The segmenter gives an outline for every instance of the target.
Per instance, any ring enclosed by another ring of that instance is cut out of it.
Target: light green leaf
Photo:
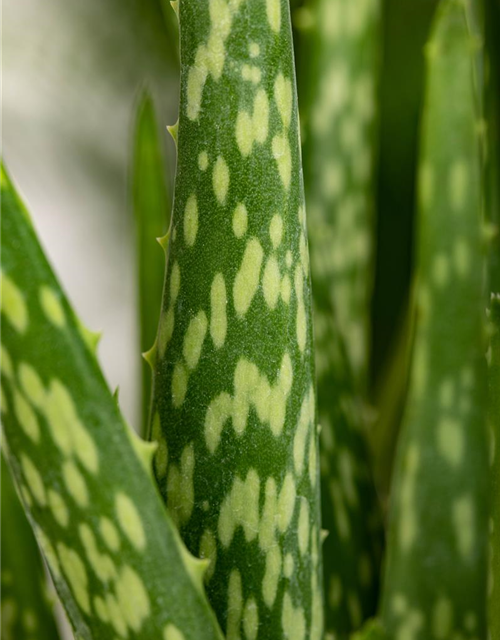
[[[140,335],[140,351],[144,353],[152,347],[155,339],[161,305],[161,300],[164,272],[164,254],[156,239],[165,235],[170,215],[170,202],[166,169],[162,154],[153,102],[151,97],[146,91],[141,97],[137,111],[134,141],[133,174],[133,203],[136,226],[136,248],[138,267],[139,313]],[[151,370],[147,362],[142,362],[142,432],[145,433],[150,409],[151,397]]]
[[[410,636],[415,640],[461,637],[486,638],[488,474],[486,415],[486,368],[484,354],[484,266],[481,209],[481,166],[476,88],[473,79],[477,43],[468,28],[464,1],[446,0],[439,6],[427,51],[427,83],[419,173],[416,317],[415,343],[405,421],[400,438],[393,485],[382,616],[389,637]]]
[[[161,491],[189,549],[212,560],[207,579],[207,592],[228,638],[318,639],[322,637],[322,609],[318,455],[310,303],[310,285],[290,18],[288,0],[180,0],[181,63],[181,95],[178,134],[178,163],[166,285],[158,338],[158,359],[155,372],[153,434],[168,450],[168,466],[163,453],[157,460],[156,471]]]
[[[148,639],[181,637],[186,640],[221,639],[215,619],[205,600],[202,585],[203,563],[188,555],[172,525],[152,481],[151,463],[154,447],[140,440],[124,423],[82,329],[42,253],[31,223],[3,169],[1,179],[2,211],[2,302],[2,418],[9,460],[18,489],[76,635],[86,640],[122,637]]]

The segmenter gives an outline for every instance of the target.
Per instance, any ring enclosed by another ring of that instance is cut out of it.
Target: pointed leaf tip
[[[176,14],[178,19],[179,19],[179,0],[173,0],[169,3],[171,4],[172,8]]]

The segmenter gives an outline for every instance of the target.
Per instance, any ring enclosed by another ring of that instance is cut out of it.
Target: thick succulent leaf
[[[491,433],[492,492],[490,530],[490,550],[489,632],[492,640],[500,639],[500,449],[500,249],[500,42],[498,36],[500,25],[500,3],[496,0],[486,0],[486,41],[489,71],[485,99],[485,106],[487,118],[487,148],[486,209],[491,237],[488,268],[489,290],[492,294],[490,306],[490,320],[492,331],[489,356],[489,417]]]
[[[379,15],[377,0],[309,0],[300,10],[298,22],[301,111],[304,134],[304,167],[313,285],[319,422],[321,427],[322,526],[328,533],[323,546],[326,605],[326,630],[338,637],[345,637],[376,612],[382,523],[368,461],[361,404],[355,390],[367,371],[367,337],[373,232],[373,179],[374,131]],[[354,366],[358,385],[352,373],[350,361]]]
[[[59,636],[53,612],[53,603],[50,599],[47,580],[37,543],[15,490],[6,461],[2,454],[1,463],[1,513],[2,529],[1,554],[1,640],[16,640],[22,638],[26,640],[56,640]]]
[[[59,594],[77,635],[84,640],[114,638],[182,638],[195,640],[221,638],[216,622],[202,592],[203,565],[186,552],[153,484],[151,468],[153,447],[138,439],[125,424],[101,374],[88,335],[74,315],[49,266],[36,239],[33,227],[9,180],[2,169],[2,302],[2,416],[6,449],[15,480]]]
[[[161,442],[155,469],[161,490],[191,552],[211,559],[206,590],[228,638],[317,638],[322,636],[322,608],[318,460],[310,301],[310,283],[290,20],[288,0],[180,0],[181,63],[181,96],[178,132],[178,164],[163,313],[160,321],[154,387],[153,438]]]
[[[494,640],[500,637],[500,610],[498,604],[500,600],[500,293],[492,294],[490,306],[490,322],[492,326],[492,332],[489,355],[489,388],[490,400],[489,411],[490,427],[492,431],[491,446],[492,480],[492,491],[490,535],[491,555],[490,562],[489,625],[490,637]]]
[[[488,520],[487,433],[485,415],[486,391],[484,347],[483,261],[481,214],[481,181],[477,97],[472,76],[477,44],[469,33],[464,2],[447,0],[439,8],[427,49],[427,84],[419,175],[419,214],[417,260],[417,310],[415,344],[405,422],[399,444],[393,488],[382,615],[389,637],[409,637],[418,640],[460,637],[467,639],[486,638],[487,526]]]
[[[167,229],[170,213],[170,203],[167,180],[152,97],[145,91],[138,106],[134,139],[133,176],[133,203],[136,226],[136,240],[137,248],[140,339],[140,352],[146,352],[155,339],[161,305],[164,269],[164,254],[156,239],[164,236]],[[151,369],[145,360],[142,364],[142,422],[144,432],[148,420],[151,398]]]
[[[366,385],[369,350],[369,322],[373,272],[374,214],[374,164],[376,148],[377,84],[381,44],[380,31],[380,0],[307,0],[299,12],[299,56],[301,117],[303,130],[304,165],[310,240],[316,249],[311,253],[313,281],[321,284],[323,298],[334,302],[340,333],[344,339],[354,376],[363,390]]]

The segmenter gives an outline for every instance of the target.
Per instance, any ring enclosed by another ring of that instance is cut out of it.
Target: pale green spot
[[[290,146],[286,134],[278,134],[273,138],[272,147],[273,156],[276,161],[281,179],[285,188],[288,189],[291,181],[292,159]]]
[[[259,279],[263,256],[263,250],[259,241],[255,238],[251,238],[247,243],[240,268],[235,279],[233,289],[233,296],[234,304],[237,315],[241,317],[246,314],[255,295],[259,284]]]
[[[34,406],[40,409],[43,407],[45,399],[45,390],[42,382],[38,374],[32,366],[26,363],[20,363],[18,370],[19,381],[22,389],[25,395]]]
[[[18,422],[24,432],[34,443],[38,443],[40,439],[40,431],[37,418],[33,410],[21,393],[14,389],[13,395],[14,403],[14,408]]]
[[[269,232],[272,244],[275,249],[277,249],[281,243],[283,234],[283,219],[279,214],[275,214],[272,219],[270,225]]]
[[[465,446],[463,430],[460,422],[453,418],[449,417],[443,417],[438,424],[437,432],[438,436],[438,447],[441,454],[452,466],[458,466],[463,459]]]
[[[90,615],[90,605],[87,573],[84,565],[78,554],[73,550],[67,547],[62,543],[58,543],[57,550],[63,571],[68,581],[76,601],[80,608],[88,615]]]
[[[66,318],[64,310],[60,300],[52,288],[44,284],[40,289],[39,294],[40,304],[43,311],[48,320],[55,326],[60,329],[64,328],[66,322]]]
[[[69,512],[66,504],[64,500],[58,492],[54,490],[50,489],[48,492],[48,504],[54,518],[59,525],[64,528],[68,525],[69,521]]]
[[[27,329],[29,320],[28,311],[24,296],[21,291],[8,275],[1,273],[0,286],[1,291],[0,302],[0,307],[1,311],[12,326],[20,333],[24,333]]]
[[[126,564],[121,570],[118,578],[116,582],[116,597],[122,614],[128,626],[135,632],[139,632],[143,623],[150,614],[150,603],[148,594],[142,580],[135,570]]]
[[[280,294],[282,299],[284,303],[288,305],[290,303],[291,295],[291,281],[289,275],[285,274],[282,279],[280,287]]]
[[[272,608],[277,594],[278,584],[281,572],[281,553],[278,545],[274,545],[266,552],[265,572],[262,584],[262,593],[263,599],[268,608]]]
[[[277,524],[280,531],[284,533],[288,528],[290,526],[295,508],[296,498],[296,488],[292,473],[289,472],[285,477],[278,499],[278,513]]]
[[[245,634],[247,640],[256,640],[258,634],[259,624],[259,615],[258,606],[254,597],[249,598],[245,604],[243,615],[243,627]]]
[[[21,466],[26,483],[34,498],[40,507],[44,507],[46,504],[46,495],[42,477],[29,457],[25,454],[21,454],[20,459]]]
[[[435,602],[432,618],[432,627],[435,638],[441,640],[449,639],[453,626],[453,606],[451,600],[446,597],[441,597]]]
[[[293,104],[292,87],[291,83],[289,79],[285,79],[281,72],[276,78],[274,86],[274,94],[276,103],[283,125],[286,129],[290,126],[291,122],[292,108]]]
[[[293,574],[294,566],[294,559],[292,554],[288,553],[285,557],[283,570],[286,578],[290,579]]]
[[[171,624],[167,624],[163,632],[163,640],[185,640],[185,636],[175,625]]]
[[[263,280],[262,284],[263,288],[264,297],[269,308],[273,310],[276,306],[279,297],[281,284],[281,280],[279,268],[277,260],[274,256],[270,256],[267,261],[264,269]]]
[[[197,200],[195,195],[191,195],[187,201],[184,214],[184,236],[187,247],[192,247],[195,243],[198,230],[198,209]]]
[[[183,404],[186,395],[188,383],[188,373],[185,365],[181,362],[175,364],[172,379],[172,398],[173,406],[177,408]]]
[[[62,470],[62,474],[64,482],[69,493],[77,504],[82,508],[87,507],[89,501],[87,487],[84,478],[73,461],[67,461],[63,463]]]
[[[294,608],[290,594],[286,591],[283,599],[282,618],[282,624],[284,635],[288,640],[305,640],[306,636],[305,618],[303,610],[301,607]]]
[[[184,339],[183,348],[183,354],[188,368],[192,370],[196,368],[200,357],[208,326],[207,318],[205,312],[201,310],[197,314],[189,323]]]
[[[260,54],[260,46],[257,42],[253,42],[249,44],[249,53],[251,58],[255,58],[259,56]]]
[[[230,180],[229,169],[223,157],[219,156],[215,164],[213,172],[213,187],[215,195],[219,204],[224,205],[225,203],[229,187]]]
[[[234,234],[238,238],[242,238],[245,234],[247,230],[248,223],[248,219],[247,210],[243,203],[239,203],[234,210],[232,224]]]
[[[294,285],[297,297],[297,305],[296,328],[297,341],[300,351],[304,352],[307,339],[307,320],[304,301],[303,288],[303,279],[302,270],[298,264],[295,271]]]
[[[214,346],[220,349],[224,344],[227,331],[227,317],[226,312],[227,302],[227,298],[225,282],[222,273],[218,273],[214,278],[211,287],[211,305],[210,332]]]
[[[204,429],[206,445],[212,455],[216,450],[220,441],[221,435],[224,425],[231,416],[232,408],[232,400],[228,393],[223,392],[212,401],[207,410]]]
[[[306,499],[302,497],[299,514],[298,529],[298,535],[299,549],[302,556],[304,556],[308,550],[309,542],[310,527],[309,518],[309,505]]]
[[[126,494],[119,492],[115,498],[115,508],[119,524],[121,528],[132,544],[139,550],[144,550],[146,543],[146,538],[141,517],[136,507],[130,498]]]
[[[120,545],[120,540],[118,532],[115,526],[111,520],[104,516],[100,518],[99,524],[99,528],[102,538],[109,549],[114,552],[118,552]]]
[[[227,640],[240,640],[240,625],[243,606],[242,584],[240,572],[236,569],[233,569],[230,574],[228,586],[227,622],[226,635]]]
[[[198,159],[198,164],[200,171],[204,171],[208,168],[209,160],[208,155],[206,151],[204,151],[199,154]]]
[[[96,540],[93,531],[85,522],[79,525],[79,533],[85,552],[87,559],[94,572],[101,582],[106,583],[108,582],[116,576],[116,569],[110,557],[100,553],[97,547]]]
[[[243,64],[241,72],[242,79],[250,82],[256,85],[260,83],[262,75],[260,68],[254,65]]]
[[[458,549],[464,560],[470,560],[473,549],[475,536],[475,512],[473,503],[470,495],[465,495],[453,502],[452,511],[452,517]]]
[[[466,198],[469,188],[469,172],[466,163],[462,160],[455,160],[449,169],[448,182],[448,188],[451,207],[457,213],[464,209],[466,202]]]
[[[172,268],[171,276],[170,281],[170,304],[174,305],[176,301],[180,288],[180,270],[178,262],[175,262]]]
[[[279,33],[281,25],[281,4],[280,0],[266,0],[266,11],[269,24],[271,28],[275,33]]]

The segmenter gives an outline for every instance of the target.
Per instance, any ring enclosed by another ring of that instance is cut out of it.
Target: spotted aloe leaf
[[[481,219],[481,180],[477,97],[472,76],[477,46],[470,33],[464,3],[457,0],[445,0],[438,9],[427,51],[427,82],[419,174],[417,270],[417,308],[415,342],[407,409],[399,446],[394,479],[382,615],[389,636],[427,640],[458,637],[486,638],[487,528],[488,515],[487,434],[484,416],[486,388],[483,340],[484,324],[482,232]]]
[[[367,334],[373,228],[373,174],[375,101],[378,43],[378,4],[376,0],[345,1],[341,0],[308,0],[300,10],[298,23],[301,112],[304,134],[304,167],[313,282],[319,422],[321,426],[322,525],[328,532],[323,547],[326,602],[326,629],[337,637],[345,637],[376,611],[382,523],[370,471],[363,430],[363,418],[351,362],[358,381],[367,373]]]
[[[33,227],[6,174],[2,169],[2,299],[2,416],[6,449],[17,487],[61,598],[77,636],[84,639],[122,637],[148,639],[221,639],[215,619],[204,597],[202,582],[204,565],[189,554],[181,542],[154,487],[151,468],[154,447],[140,440],[125,424],[99,370],[89,334],[76,319],[49,266],[36,239]]]
[[[181,94],[178,134],[178,163],[166,285],[158,337],[157,363],[155,369],[152,437],[161,443],[155,469],[161,490],[191,552],[211,559],[206,585],[209,597],[228,638],[316,639],[322,636],[322,608],[318,460],[310,305],[310,282],[298,126],[298,118],[288,0],[180,0]]]
[[[490,306],[490,320],[492,327],[492,334],[490,344],[489,361],[490,424],[492,431],[492,449],[491,453],[492,471],[492,487],[490,540],[491,548],[490,571],[489,616],[489,632],[492,639],[500,638],[500,612],[498,606],[500,595],[500,417],[500,294],[496,293],[492,295]]]
[[[334,302],[340,332],[345,342],[355,380],[365,388],[368,365],[370,299],[372,290],[374,221],[374,162],[376,147],[376,107],[378,64],[380,56],[380,0],[306,0],[299,14],[299,55],[301,116],[304,134],[304,162],[310,241],[316,248],[311,254],[314,281],[322,280],[323,296]]]
[[[491,460],[492,467],[490,543],[489,633],[492,640],[500,639],[500,609],[498,605],[500,601],[500,297],[500,123],[500,43],[498,39],[498,29],[500,25],[500,5],[497,0],[489,0],[485,2],[486,14],[486,41],[489,71],[485,99],[485,106],[488,122],[485,206],[492,235],[489,256],[488,273],[491,296],[490,309],[490,320],[492,331],[489,353],[489,418],[491,433]]]
[[[47,581],[37,544],[30,526],[15,490],[6,462],[2,455],[1,464],[1,516],[3,525],[2,532],[1,555],[1,636],[3,640],[15,640],[20,637],[29,640],[55,640],[59,637],[48,589]]]
[[[149,349],[155,338],[161,304],[164,264],[163,253],[156,240],[165,234],[168,224],[170,208],[165,170],[152,98],[146,91],[141,97],[137,111],[134,141],[133,175],[133,203],[136,225],[138,274],[140,342],[141,353]],[[142,421],[145,428],[148,418],[151,399],[151,372],[147,362],[142,362]]]

